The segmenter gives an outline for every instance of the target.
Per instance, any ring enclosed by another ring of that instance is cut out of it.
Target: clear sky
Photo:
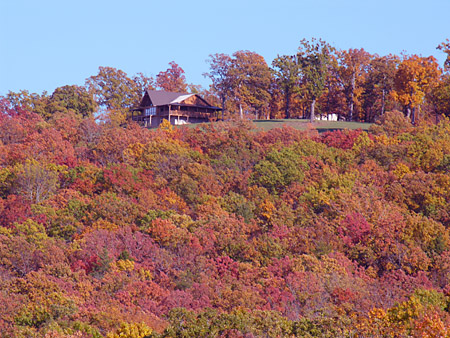
[[[185,70],[188,83],[200,84],[207,89],[210,82],[201,75],[209,70],[206,60],[209,54],[218,53],[231,54],[239,50],[249,50],[261,54],[269,65],[278,54],[294,54],[301,39],[322,38],[338,49],[363,48],[369,52],[381,55],[405,53],[436,56],[442,66],[445,55],[435,47],[450,37],[450,0],[273,0],[228,0],[224,1],[204,0],[181,1],[177,0],[73,0],[0,0],[0,95],[23,89],[39,93],[45,90],[52,93],[55,88],[66,85],[83,85],[86,78],[97,74],[99,66],[107,66],[121,69],[131,76],[138,72],[154,77],[159,72],[168,69],[168,62],[175,61]]]

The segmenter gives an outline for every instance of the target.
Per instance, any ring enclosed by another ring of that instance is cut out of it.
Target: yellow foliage
[[[169,121],[167,119],[163,119],[162,123],[159,125],[159,129],[162,131],[170,133],[173,131],[173,127]]]
[[[396,270],[396,266],[391,262],[387,262],[384,267],[385,270],[387,271],[391,271]]]
[[[141,280],[145,281],[147,280],[151,280],[153,279],[153,275],[152,274],[149,270],[142,268],[141,267],[138,271],[139,276]]]
[[[274,210],[275,212],[275,207],[271,201],[267,199],[265,199],[260,206],[261,210],[261,215],[267,219],[268,220],[270,219],[273,214]]]
[[[395,176],[399,179],[401,179],[407,174],[411,172],[409,168],[409,167],[402,163],[399,163],[396,167],[394,171],[393,172]]]
[[[152,333],[152,329],[148,327],[145,323],[122,323],[119,329],[118,328],[115,332],[111,332],[107,334],[106,338],[143,338],[151,334]]]
[[[12,229],[4,227],[0,227],[0,235],[6,236],[7,237],[11,237],[13,236],[13,232]]]
[[[118,270],[130,272],[134,270],[134,265],[135,267],[134,261],[126,259],[125,260],[121,259],[116,262],[116,267],[117,265]]]
[[[345,267],[341,266],[336,259],[328,257],[329,256],[322,256],[321,260],[322,266],[323,271],[328,274],[339,273],[337,274],[346,275],[346,272]]]
[[[377,278],[377,272],[375,268],[371,266],[369,266],[366,270],[365,272],[367,276],[371,277],[369,278],[375,278],[373,279]]]
[[[369,312],[369,316],[370,320],[376,321],[380,321],[385,319],[386,315],[386,313],[383,309],[379,308],[375,308]]]
[[[123,156],[126,162],[133,162],[138,161],[141,157],[144,151],[144,145],[138,142],[130,145],[124,150]]]
[[[392,94],[395,100],[399,101],[403,105],[412,108],[416,107],[421,104],[429,88],[436,84],[441,72],[436,61],[437,60],[432,57],[425,58],[414,55],[402,61],[402,62],[399,66],[394,80],[395,84],[395,89]]]
[[[46,165],[46,168],[51,171],[66,175],[69,171],[68,170],[68,166],[64,165],[59,165],[54,163],[50,163]]]
[[[446,300],[444,296],[434,291],[422,290],[417,290],[407,301],[397,304],[393,307],[386,310],[379,308],[375,308],[370,311],[367,319],[362,318],[357,324],[358,330],[366,336],[385,337],[450,337],[450,330],[441,319],[440,313],[446,305]]]
[[[8,177],[12,174],[11,169],[7,167],[0,169],[0,182],[5,182]]]
[[[14,230],[15,234],[20,234],[24,236],[28,242],[36,244],[37,247],[42,249],[45,245],[45,242],[48,238],[45,228],[42,224],[36,222],[28,218],[26,221],[20,224],[15,223],[15,228]]]
[[[394,137],[389,137],[388,135],[384,134],[379,134],[381,135],[376,135],[374,136],[375,140],[375,142],[380,144],[387,145],[395,145],[400,143],[400,141]]]
[[[87,299],[90,297],[92,297],[92,295],[95,290],[94,286],[91,281],[81,278],[77,281],[76,288],[80,295],[83,299]]]
[[[114,231],[119,229],[119,226],[115,224],[101,218],[98,220],[94,222],[90,230],[91,231],[97,229],[103,229],[111,231]]]
[[[365,334],[362,336],[379,337],[389,337],[388,329],[386,326],[386,313],[383,309],[379,308],[375,308],[368,313],[369,318],[364,318],[366,317],[361,318],[356,322],[356,326],[359,332]]]
[[[374,143],[369,137],[367,132],[362,132],[358,137],[355,142],[353,146],[352,150],[358,153],[362,152],[362,150],[366,148],[370,148]]]

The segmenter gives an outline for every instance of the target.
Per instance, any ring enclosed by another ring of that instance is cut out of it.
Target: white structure
[[[316,117],[316,119],[326,121],[338,121],[338,115],[333,113],[334,114],[321,115]]]

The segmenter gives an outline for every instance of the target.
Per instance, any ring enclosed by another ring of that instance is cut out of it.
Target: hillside
[[[449,299],[450,287],[450,122],[445,118],[438,124],[412,124],[400,113],[386,113],[378,124],[344,129],[340,123],[318,125],[328,131],[293,126],[275,127],[285,121],[201,124],[193,128],[174,128],[167,123],[153,131],[131,124],[123,128],[113,123],[96,123],[94,119],[68,113],[55,115],[46,120],[34,113],[12,110],[0,116],[0,332],[0,337],[109,337],[431,337],[446,336],[450,330]]]

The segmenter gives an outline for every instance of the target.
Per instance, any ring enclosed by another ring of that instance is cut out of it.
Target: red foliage
[[[3,207],[0,213],[0,225],[7,227],[11,227],[15,222],[20,223],[27,219],[31,217],[31,209],[30,202],[22,197],[17,195],[8,195],[6,200],[3,200]]]
[[[79,259],[72,262],[71,267],[72,271],[76,271],[83,270],[88,274],[92,272],[95,267],[98,266],[99,262],[99,258],[97,255],[93,255],[88,257],[84,260]]]
[[[355,142],[358,137],[362,132],[361,128],[357,130],[352,130],[344,129],[346,130],[327,131],[321,134],[316,140],[331,147],[343,149],[352,149]]]
[[[359,243],[366,244],[369,235],[371,231],[372,226],[367,222],[363,215],[357,213],[353,213],[346,216],[345,219],[341,222],[341,226],[339,229],[340,234],[343,236],[343,240],[346,245],[351,246]]]

